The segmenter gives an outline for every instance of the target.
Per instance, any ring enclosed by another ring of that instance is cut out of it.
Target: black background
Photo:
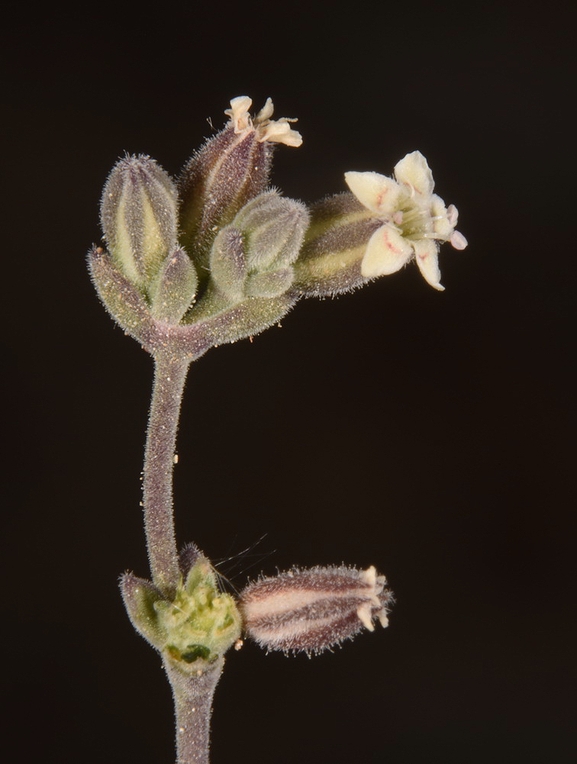
[[[215,703],[213,762],[445,764],[574,762],[576,674],[573,325],[575,243],[573,18],[554,4],[349,3],[346,7],[295,0],[289,3],[167,3],[150,9],[123,6],[104,14],[95,6],[5,9],[3,52],[7,86],[2,105],[4,202],[2,208],[4,405],[7,479],[3,515],[3,678],[7,683],[10,761],[74,763],[170,762],[173,756],[171,700],[157,657],[128,625],[117,590],[117,576],[126,569],[147,575],[139,502],[139,479],[152,369],[151,359],[105,316],[86,274],[84,254],[99,239],[98,198],[109,168],[124,151],[149,153],[174,174],[207,134],[223,125],[229,98],[247,93],[259,108],[272,95],[278,116],[298,116],[303,147],[278,149],[273,181],[288,195],[308,202],[344,189],[344,170],[373,170],[387,174],[406,152],[420,148],[433,168],[438,194],[461,209],[460,228],[471,244],[464,252],[442,249],[443,295],[428,287],[414,266],[337,300],[302,301],[277,330],[210,352],[192,368],[179,436],[176,493],[178,538],[196,541],[238,589],[251,576],[296,564],[374,564],[387,575],[398,599],[388,627],[313,660],[264,654],[251,644],[230,655]]]

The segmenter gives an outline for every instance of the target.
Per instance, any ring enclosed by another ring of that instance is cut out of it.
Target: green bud
[[[178,587],[173,601],[159,600],[154,603],[159,625],[165,635],[165,642],[161,651],[166,655],[184,671],[196,671],[203,662],[212,662],[227,651],[241,635],[241,618],[235,603],[231,596],[219,591],[215,571],[206,558],[201,556],[191,569],[184,584]]]
[[[241,618],[233,597],[219,590],[215,571],[207,559],[200,554],[189,572],[184,583],[180,583],[172,600],[167,599],[153,584],[130,573],[125,574],[121,580],[121,590],[124,603],[131,621],[139,633],[183,672],[196,674],[198,670],[215,661],[231,647],[241,634]]]
[[[165,259],[154,283],[151,288],[151,312],[153,317],[158,320],[177,325],[193,302],[198,285],[198,277],[195,268],[190,259],[182,248],[177,248],[170,256]]]
[[[298,256],[309,221],[309,215],[305,206],[297,201],[279,196],[276,191],[270,191],[261,194],[243,207],[234,220],[234,225],[241,230],[245,237],[248,269],[255,272],[274,270],[292,265]]]
[[[165,259],[175,251],[177,244],[177,200],[176,187],[167,173],[150,156],[126,156],[118,162],[111,172],[104,188],[101,205],[101,220],[104,234],[112,259],[123,274],[145,293],[157,275]]]
[[[309,216],[306,207],[299,202],[281,197],[275,191],[263,193],[243,207],[231,225],[225,227],[216,236],[210,255],[210,269],[213,283],[218,293],[226,299],[229,304],[237,304],[247,297],[275,298],[283,294],[291,287],[293,279],[292,264],[297,258],[308,223]]]
[[[297,294],[304,296],[330,296],[349,291],[367,282],[361,273],[361,263],[366,251],[368,241],[381,224],[351,193],[345,193],[330,197],[314,205],[311,211],[312,219],[299,257],[294,266],[295,274],[294,289]]]

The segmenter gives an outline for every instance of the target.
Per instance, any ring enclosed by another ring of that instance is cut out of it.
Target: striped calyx
[[[251,584],[241,593],[239,607],[247,634],[266,649],[293,652],[319,653],[352,638],[365,627],[373,632],[375,619],[384,627],[388,626],[387,611],[393,599],[391,591],[385,588],[386,578],[376,574],[376,569],[372,566],[365,570],[341,566],[290,570],[273,577],[263,578]]]

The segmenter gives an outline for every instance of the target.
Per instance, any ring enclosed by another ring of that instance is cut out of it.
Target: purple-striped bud
[[[103,191],[101,206],[101,221],[106,242],[112,260],[127,279],[144,293],[148,291],[167,257],[173,254],[177,246],[177,198],[176,187],[168,174],[150,156],[127,156],[119,161],[110,173]]]
[[[294,289],[300,296],[332,296],[350,291],[364,285],[366,281],[361,272],[361,264],[367,247],[367,243],[378,228],[378,223],[353,195],[345,193],[329,197],[311,206],[311,222],[299,257],[294,267],[295,275]]]
[[[241,593],[239,605],[247,634],[265,648],[287,652],[319,653],[355,636],[364,627],[373,632],[375,619],[384,627],[388,626],[387,611],[393,600],[392,592],[385,588],[386,578],[377,574],[374,566],[362,571],[349,567],[317,567],[303,570],[295,569],[282,573],[275,577],[263,578],[251,584]]]
[[[228,224],[245,204],[266,189],[268,184],[273,148],[278,143],[298,147],[302,141],[301,135],[290,127],[291,119],[272,120],[273,104],[269,98],[262,110],[253,118],[249,113],[252,102],[246,95],[231,100],[231,108],[225,112],[231,119],[225,128],[209,140],[190,160],[183,171],[179,184],[181,202],[180,226],[183,242],[199,266],[206,265],[209,250],[216,233],[224,226]]]

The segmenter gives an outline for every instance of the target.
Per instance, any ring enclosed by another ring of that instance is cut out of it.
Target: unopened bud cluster
[[[125,605],[135,629],[157,649],[163,656],[184,673],[198,673],[215,661],[239,638],[241,630],[240,615],[232,597],[219,590],[215,571],[203,555],[197,553],[192,567],[171,598],[167,598],[153,584],[130,573],[124,575],[121,581],[121,589]]]
[[[246,96],[232,100],[228,124],[193,156],[176,182],[149,156],[126,156],[113,169],[104,188],[101,207],[101,220],[106,248],[95,247],[88,258],[93,280],[107,309],[125,331],[142,343],[153,355],[166,352],[193,360],[212,346],[256,334],[282,318],[299,297],[290,291],[294,278],[293,265],[299,253],[309,220],[308,210],[299,202],[284,198],[267,187],[274,145],[299,146],[302,140],[288,119],[272,120],[273,106],[270,98],[253,120],[249,113],[251,102]]]
[[[288,118],[272,120],[273,106],[271,99],[253,118],[250,113],[251,99],[243,95],[231,101],[228,124],[195,152],[176,181],[149,156],[125,156],[111,172],[103,192],[100,214],[106,247],[95,247],[88,257],[93,280],[106,307],[122,328],[153,354],[167,352],[192,360],[216,345],[256,334],[280,320],[301,296],[337,294],[354,288],[373,278],[392,273],[414,258],[428,283],[441,290],[438,262],[438,244],[447,240],[460,250],[467,242],[455,229],[458,212],[433,193],[433,178],[426,161],[418,151],[408,155],[396,165],[394,178],[370,172],[348,172],[345,177],[351,192],[325,199],[308,210],[301,202],[283,197],[269,186],[272,155],[278,143],[297,148],[303,140]]]
[[[373,631],[376,619],[384,627],[388,626],[387,612],[392,600],[392,593],[385,588],[386,578],[377,574],[374,566],[364,570],[341,566],[291,570],[273,577],[263,578],[251,584],[241,593],[240,607],[246,632],[262,646],[272,651],[319,653],[355,636],[364,628]]]

